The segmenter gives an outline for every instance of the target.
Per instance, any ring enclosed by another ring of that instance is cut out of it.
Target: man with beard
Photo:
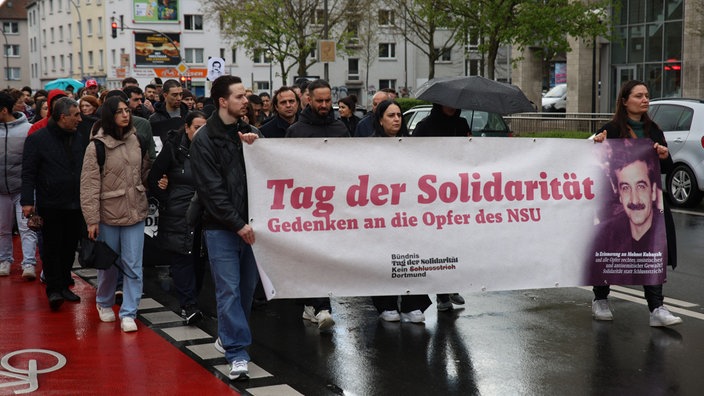
[[[212,84],[211,95],[217,109],[195,136],[190,147],[191,163],[199,204],[204,209],[201,216],[205,243],[207,248],[216,294],[219,337],[214,348],[224,352],[230,367],[228,378],[234,380],[247,378],[250,358],[247,349],[252,340],[248,322],[258,275],[252,245],[255,241],[254,231],[248,222],[247,186],[242,141],[253,142],[259,132],[241,119],[246,115],[248,100],[240,77],[225,75],[216,79]]]
[[[322,138],[331,137],[350,137],[347,127],[339,120],[335,118],[332,109],[332,102],[331,87],[327,81],[319,79],[313,81],[308,85],[309,99],[309,105],[305,107],[299,116],[298,121],[288,128],[286,136],[295,138],[310,137]],[[332,310],[329,297],[311,298],[303,300],[304,310],[301,318],[318,324],[319,330],[324,331],[329,330],[335,323],[331,315]]]
[[[147,108],[146,103],[143,92],[139,86],[129,85],[122,89],[129,99],[128,100],[128,105],[131,110],[133,115],[141,117],[148,120],[153,112]],[[148,106],[151,107],[151,104]]]

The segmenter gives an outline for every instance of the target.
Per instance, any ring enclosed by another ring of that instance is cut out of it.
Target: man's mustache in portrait
[[[645,208],[645,204],[641,203],[629,203],[628,202],[627,207],[629,210],[644,210]]]

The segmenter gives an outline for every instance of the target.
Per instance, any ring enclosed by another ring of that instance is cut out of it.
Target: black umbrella
[[[416,97],[419,99],[455,108],[491,112],[506,115],[516,113],[536,111],[533,104],[529,101],[523,92],[516,86],[491,80],[478,76],[462,76],[458,77],[447,77],[435,78],[421,85],[416,92]]]

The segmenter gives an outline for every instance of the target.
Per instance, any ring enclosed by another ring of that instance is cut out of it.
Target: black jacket
[[[462,137],[471,136],[471,131],[467,122],[464,118],[460,116],[462,110],[456,110],[452,116],[448,116],[442,113],[442,105],[434,104],[430,114],[424,119],[420,121],[413,132],[413,136],[422,137],[453,136],[458,136]]]
[[[263,124],[259,129],[264,137],[269,138],[282,138],[286,136],[286,132],[289,126],[292,126],[288,122],[276,114],[274,117],[270,119],[267,123]]]
[[[300,114],[297,122],[290,126],[287,131],[286,137],[302,138],[307,137],[350,137],[347,127],[339,120],[335,119],[332,110],[328,113],[326,117],[321,117],[314,113],[309,105]]]
[[[47,127],[40,129],[28,137],[25,142],[23,157],[21,205],[34,205],[39,208],[66,209],[80,209],[80,179],[84,155],[88,139],[84,136],[82,131],[71,132],[61,129],[53,120],[49,120]]]
[[[238,136],[237,131],[252,132],[251,126],[241,121],[231,125],[225,125],[216,111],[207,121],[192,141],[190,151],[192,171],[200,204],[204,211],[202,218],[203,229],[222,229],[237,232],[247,224],[248,220],[247,186],[242,147],[242,143]]]
[[[189,151],[191,143],[184,131],[172,131],[152,166],[148,179],[148,187],[153,197],[157,198],[159,202],[159,222],[156,240],[160,247],[164,250],[181,254],[189,254],[193,251],[194,235],[194,228],[189,226],[185,216],[191,200],[195,192],[195,187],[191,168]],[[158,182],[165,173],[168,178],[168,186],[166,190],[158,188]]]

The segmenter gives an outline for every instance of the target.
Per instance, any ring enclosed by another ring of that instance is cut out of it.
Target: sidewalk
[[[95,306],[95,288],[74,274],[75,286],[71,289],[83,299],[80,303],[64,302],[58,312],[52,312],[49,308],[44,286],[38,279],[32,282],[23,281],[19,262],[14,262],[9,277],[0,277],[0,373],[0,396],[34,390],[43,395],[94,395],[98,394],[121,395],[239,394],[220,379],[222,375],[210,372],[137,319],[139,330],[134,333],[123,333],[120,329],[120,322],[104,323],[100,321]],[[36,373],[27,370],[36,359]],[[38,264],[37,275],[42,270]],[[66,365],[60,366],[64,357]],[[43,350],[22,352],[20,350]]]

